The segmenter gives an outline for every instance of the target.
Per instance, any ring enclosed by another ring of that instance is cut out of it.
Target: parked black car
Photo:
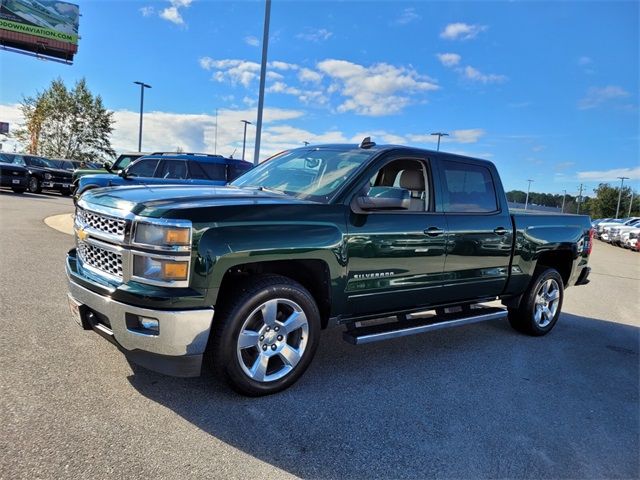
[[[51,159],[57,166],[59,168],[72,172],[79,169],[85,169],[94,170],[102,168],[102,165],[98,164],[94,162],[84,162],[77,160],[55,159]]]
[[[70,188],[72,175],[69,171],[58,168],[57,164],[52,160],[37,156],[27,154],[1,153],[2,161],[16,165],[25,167],[28,171],[28,180],[27,189],[32,193],[39,193],[44,189],[57,191],[64,195],[69,195],[71,192]]]
[[[0,186],[10,188],[17,193],[22,193],[27,190],[28,180],[28,172],[26,168],[7,162],[4,158],[4,154],[0,154]]]

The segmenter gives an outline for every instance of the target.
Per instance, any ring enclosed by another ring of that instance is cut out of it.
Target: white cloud
[[[246,36],[244,39],[244,40],[247,45],[256,47],[260,45],[260,42],[258,38],[254,36]]]
[[[405,8],[397,18],[393,22],[394,25],[405,25],[421,19],[422,18],[417,12],[416,14],[415,8]]]
[[[484,84],[493,83],[500,83],[504,82],[509,79],[505,75],[491,74],[485,74],[481,72],[477,69],[471,66],[467,66],[462,69],[463,76],[467,79],[475,82],[479,82]]]
[[[578,65],[583,66],[589,65],[592,63],[592,59],[590,57],[586,56],[581,56],[578,60]]]
[[[307,41],[315,42],[317,43],[328,40],[333,34],[332,32],[324,28],[318,29],[314,29],[308,28],[304,31],[296,35],[296,38]]]
[[[285,62],[281,61],[273,61],[268,63],[268,66],[272,67],[272,68],[284,71],[293,70],[298,70],[299,66],[295,64]]]
[[[619,86],[610,85],[602,88],[596,87],[589,88],[584,98],[581,99],[578,103],[578,108],[583,110],[597,107],[607,102],[629,96],[629,93]]]
[[[619,177],[628,177],[632,180],[640,180],[640,167],[635,167],[633,168],[618,168],[602,171],[582,171],[578,172],[578,180],[595,181],[619,181]]]
[[[145,7],[141,7],[139,10],[144,17],[147,17],[153,15],[155,12],[155,8],[152,6],[143,6]]]
[[[329,77],[338,88],[340,94],[346,99],[336,108],[339,113],[352,112],[362,115],[379,116],[397,113],[414,101],[413,94],[439,89],[432,79],[415,71],[413,68],[399,67],[384,63],[375,64],[369,67],[342,60],[328,59],[317,63],[318,70]]]
[[[171,5],[165,8],[159,12],[159,16],[164,19],[169,21],[177,25],[185,25],[185,23],[181,13],[181,9],[188,8],[191,4],[193,0],[169,0]]]
[[[459,22],[447,25],[440,35],[441,38],[451,40],[467,40],[475,38],[480,33],[486,30],[488,27],[481,25],[471,25]]]
[[[443,66],[450,67],[455,66],[459,64],[461,60],[461,55],[454,53],[442,53],[437,55],[437,57]]]
[[[253,80],[259,77],[260,67],[259,63],[235,59],[231,59],[215,60],[209,57],[204,57],[199,60],[200,66],[206,70],[216,70],[212,78],[219,82],[229,81],[234,84],[240,83],[247,88]]]
[[[315,71],[308,68],[302,68],[298,73],[298,78],[301,82],[312,83],[319,83],[322,79],[322,75]]]
[[[449,132],[449,136],[443,136],[441,139],[441,143],[455,143],[464,144],[477,143],[481,137],[482,137],[487,133],[484,129],[475,128],[477,129],[460,129]],[[429,134],[409,134],[407,137],[410,141],[420,143],[437,143],[437,137]]]

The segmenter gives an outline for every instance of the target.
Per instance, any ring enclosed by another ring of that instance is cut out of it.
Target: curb
[[[72,235],[74,234],[73,227],[73,214],[67,213],[63,214],[51,216],[44,219],[44,223],[48,226],[52,228],[65,234]]]

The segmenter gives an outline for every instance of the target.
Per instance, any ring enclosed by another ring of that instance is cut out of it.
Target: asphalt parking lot
[[[17,195],[0,191],[0,310],[0,478],[282,478],[290,476],[318,478],[639,478],[639,334],[640,254],[596,242],[591,263],[593,270],[590,285],[568,289],[560,322],[549,336],[537,339],[516,334],[504,320],[355,347],[342,341],[339,329],[324,332],[317,355],[310,369],[293,388],[274,396],[254,400],[238,396],[210,376],[194,379],[172,379],[128,364],[122,354],[96,334],[80,330],[68,314],[63,256],[73,243],[72,237],[46,226],[43,218],[72,211],[71,199],[55,195]]]

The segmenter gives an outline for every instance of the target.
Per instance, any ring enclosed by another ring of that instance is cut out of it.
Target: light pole
[[[266,74],[269,34],[271,0],[266,0],[265,5],[265,15],[263,35],[261,67],[259,91],[258,112],[257,116],[256,133],[254,156],[254,164],[257,165],[259,161],[262,125],[264,102],[264,95]]]
[[[527,210],[530,190],[531,183],[535,181],[531,179],[528,179],[528,186],[525,203],[525,208],[523,209]]]
[[[634,194],[633,189],[631,189],[631,195],[630,200],[628,213],[628,217],[631,217],[631,213],[633,200]]]
[[[437,151],[439,151],[440,145],[441,137],[445,136],[449,136],[449,134],[447,133],[439,132],[435,132],[430,134],[433,136],[437,136],[438,138],[437,147]]]
[[[251,125],[252,123],[246,120],[241,120],[242,123],[244,123],[244,128],[243,143],[242,160],[245,160],[245,151],[246,141],[247,125]]]
[[[134,84],[140,85],[140,111],[139,128],[138,151],[141,152],[142,150],[142,138],[143,116],[144,94],[144,88],[152,88],[151,86],[142,82],[138,81],[133,81]]]
[[[619,189],[619,194],[616,211],[616,215],[615,218],[617,219],[619,214],[619,210],[623,185],[625,179],[629,179],[629,177],[625,177],[624,176],[620,177],[616,177],[621,180],[620,191]]]
[[[579,193],[577,199],[577,209],[576,213],[579,214],[580,212],[580,205],[582,202],[582,195],[583,189],[583,185],[581,182],[579,189]]]
[[[564,213],[564,209],[566,196],[566,190],[567,189],[563,190],[563,197],[562,202],[561,213]]]

